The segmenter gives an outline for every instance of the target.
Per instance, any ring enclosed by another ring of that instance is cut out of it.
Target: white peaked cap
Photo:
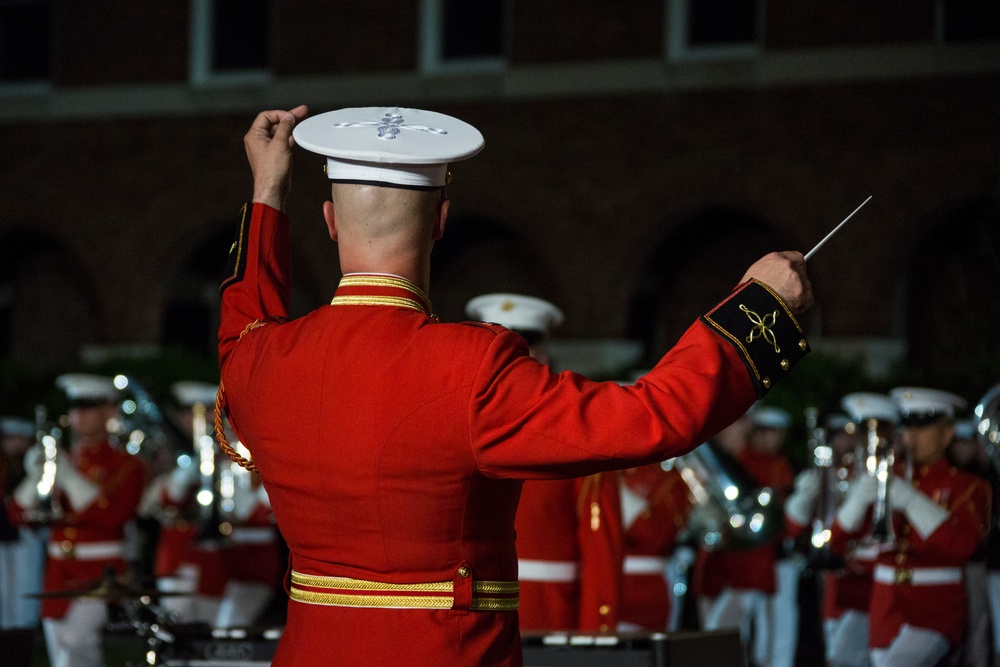
[[[34,423],[22,417],[5,416],[0,418],[0,435],[11,435],[29,437],[35,437],[36,433],[36,427]]]
[[[564,316],[561,310],[549,302],[539,298],[517,294],[503,293],[492,293],[478,296],[469,301],[466,306],[466,316],[474,320],[497,323],[509,329],[541,332],[546,334],[563,323]]]
[[[215,404],[218,389],[218,385],[209,383],[192,381],[180,381],[172,384],[171,389],[179,405],[186,407],[199,403],[210,406]]]
[[[899,387],[891,390],[889,395],[896,401],[901,416],[924,416],[939,415],[953,418],[957,410],[964,409],[967,404],[965,400],[956,394],[937,389],[917,387]]]
[[[117,400],[119,393],[112,378],[89,374],[74,373],[61,375],[56,380],[56,385],[63,390],[71,401],[77,400],[84,401],[100,401],[107,400],[112,402]]]
[[[861,423],[869,419],[876,419],[882,422],[890,422],[894,424],[899,421],[899,414],[895,402],[889,396],[871,392],[855,392],[842,397],[841,406],[854,422]]]
[[[830,432],[838,431],[844,429],[851,420],[847,415],[840,413],[833,413],[828,416],[825,421],[825,428]]]
[[[783,409],[777,407],[760,405],[753,408],[750,412],[751,422],[755,427],[764,428],[787,429],[791,423],[791,415]]]
[[[438,112],[396,107],[366,107],[340,109],[307,118],[298,123],[292,131],[296,143],[305,149],[327,157],[327,176],[335,181],[381,183],[418,188],[434,188],[446,185],[449,163],[467,159],[477,154],[484,146],[483,136],[475,127],[463,121]]]

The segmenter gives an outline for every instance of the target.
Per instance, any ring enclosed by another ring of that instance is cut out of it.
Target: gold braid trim
[[[216,398],[214,413],[215,435],[221,449],[236,463],[250,472],[257,472],[257,468],[252,460],[247,459],[238,454],[229,443],[225,435],[222,420],[223,413],[226,402],[223,383],[220,378],[219,387]],[[238,340],[242,340],[245,334],[270,322],[262,318],[249,323],[240,334]]]

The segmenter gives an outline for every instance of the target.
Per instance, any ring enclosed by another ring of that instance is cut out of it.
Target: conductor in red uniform
[[[476,128],[443,114],[404,108],[348,108],[311,118],[300,108],[260,113],[244,139],[254,176],[254,201],[245,207],[223,289],[219,350],[223,390],[232,424],[254,460],[291,553],[287,621],[273,665],[521,665],[514,519],[522,480],[581,476],[657,461],[691,449],[741,414],[809,349],[794,316],[812,300],[800,253],[773,253],[752,265],[735,291],[690,327],[674,349],[633,386],[594,382],[570,372],[556,374],[530,357],[524,339],[502,327],[480,323],[447,324],[436,321],[428,295],[431,247],[444,231],[449,206],[444,190],[449,163],[474,156],[484,144]],[[294,143],[326,156],[333,197],[322,206],[331,237],[337,244],[343,277],[331,303],[295,320],[288,320],[290,222],[283,213]]]

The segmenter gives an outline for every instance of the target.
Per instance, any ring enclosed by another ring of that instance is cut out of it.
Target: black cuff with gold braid
[[[749,281],[736,289],[728,298],[702,317],[702,321],[719,333],[736,347],[753,380],[758,398],[763,396],[776,382],[788,374],[791,369],[810,349],[798,322],[782,301],[769,287],[756,281]]]

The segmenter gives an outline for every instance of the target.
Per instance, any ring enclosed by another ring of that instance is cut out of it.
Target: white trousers
[[[872,649],[871,658],[873,667],[934,667],[948,652],[949,644],[946,638],[937,632],[904,624],[898,634],[887,649]]]
[[[182,593],[182,596],[167,596],[162,599],[162,604],[177,620],[187,623],[203,622],[211,624],[215,621],[221,602],[221,598],[202,595],[196,592],[200,579],[200,567],[192,564],[183,564],[177,570],[173,576],[161,577],[157,580],[157,589],[166,593]]]
[[[44,572],[45,550],[48,539],[48,529],[29,529],[21,528],[18,541],[0,543],[0,629],[37,628],[40,618],[41,599],[25,596],[41,592]]]
[[[780,559],[776,564],[776,593],[771,597],[773,625],[770,667],[794,667],[797,650],[799,623],[798,588],[803,565],[801,560],[797,558]]]
[[[274,593],[274,588],[265,584],[251,582],[229,581],[226,586],[215,620],[215,626],[222,628],[245,628],[253,625],[269,603]]]
[[[761,591],[745,589],[726,589],[715,600],[707,615],[705,626],[706,631],[729,628],[738,628],[743,643],[755,664],[768,666],[771,652],[772,627],[770,599],[768,595]]]
[[[825,643],[825,653],[828,667],[867,667],[871,665],[868,645],[869,633],[869,618],[867,613],[854,610],[847,610],[837,619],[824,619],[823,627]]]
[[[986,589],[990,615],[992,622],[992,632],[994,652],[995,655],[1000,655],[1000,572],[989,570],[987,577],[987,584]]]
[[[67,614],[61,619],[43,619],[43,628],[51,667],[104,667],[102,639],[102,630],[107,620],[107,606],[103,600],[78,599],[71,602]]]

